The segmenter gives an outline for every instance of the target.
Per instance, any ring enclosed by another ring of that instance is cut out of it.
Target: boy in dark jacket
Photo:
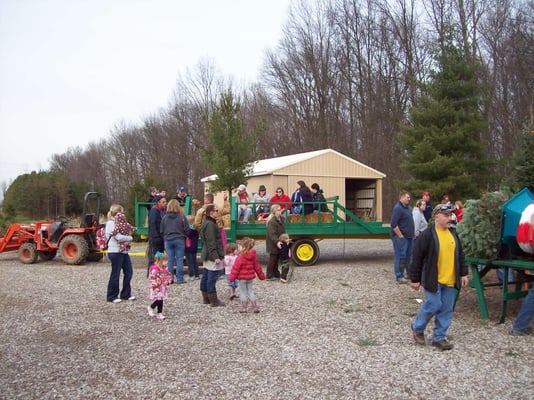
[[[284,233],[279,236],[280,247],[279,260],[280,260],[281,276],[280,281],[283,283],[287,283],[287,276],[289,271],[290,265],[291,252],[290,247],[290,239],[288,234]]]

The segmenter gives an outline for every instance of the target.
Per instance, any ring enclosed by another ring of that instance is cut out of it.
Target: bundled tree
[[[432,79],[426,87],[426,95],[421,98],[417,105],[410,110],[411,124],[402,126],[399,137],[403,153],[402,169],[411,175],[412,179],[400,181],[402,187],[415,192],[426,190],[439,194],[447,193],[456,198],[476,198],[489,181],[488,172],[488,160],[484,157],[480,138],[485,126],[480,110],[481,97],[477,77],[478,63],[469,56],[464,54],[450,40],[440,48],[439,54],[436,58],[438,70],[432,74]]]
[[[510,198],[510,194],[506,189],[502,191],[491,192],[483,194],[479,200],[468,200],[465,205],[463,213],[463,221],[457,225],[457,232],[462,244],[465,255],[469,257],[491,259],[496,258],[500,247],[500,228],[502,208],[503,204]]]
[[[230,191],[245,181],[252,168],[252,163],[256,158],[255,148],[258,134],[264,129],[260,122],[249,134],[245,132],[244,125],[239,115],[240,109],[240,103],[235,100],[230,90],[222,95],[219,105],[215,108],[208,124],[209,128],[208,145],[201,153],[203,162],[210,167],[217,176],[212,186],[214,191],[225,190]]]

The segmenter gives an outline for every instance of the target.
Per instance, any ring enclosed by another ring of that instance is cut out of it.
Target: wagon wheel
[[[53,250],[51,251],[39,251],[38,253],[40,258],[44,261],[48,261],[53,260],[57,253],[57,250]]]
[[[18,250],[18,253],[19,259],[22,263],[27,264],[32,264],[36,262],[37,258],[37,252],[35,243],[27,242],[22,244]]]
[[[59,249],[62,258],[65,263],[77,265],[82,263],[86,261],[89,252],[87,243],[83,237],[78,235],[71,234],[64,237],[60,244]]]
[[[315,241],[311,239],[299,239],[292,245],[292,259],[295,264],[301,266],[309,266],[315,264],[319,257],[320,253],[319,247]]]

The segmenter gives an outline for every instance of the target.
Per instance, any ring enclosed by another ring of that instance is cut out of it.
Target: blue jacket
[[[413,239],[415,234],[415,228],[411,210],[409,206],[404,206],[399,200],[393,209],[390,226],[392,227],[390,233],[392,237],[396,235],[395,234],[392,229],[398,226],[403,235],[408,239]]]
[[[163,243],[163,237],[160,232],[161,221],[164,214],[157,206],[153,206],[149,211],[148,220],[149,226],[148,233],[149,241],[155,241]]]

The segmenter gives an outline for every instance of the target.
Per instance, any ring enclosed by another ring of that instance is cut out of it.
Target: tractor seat
[[[84,220],[84,225],[81,227],[87,228],[92,227],[96,225],[96,219],[95,214],[86,214]]]

